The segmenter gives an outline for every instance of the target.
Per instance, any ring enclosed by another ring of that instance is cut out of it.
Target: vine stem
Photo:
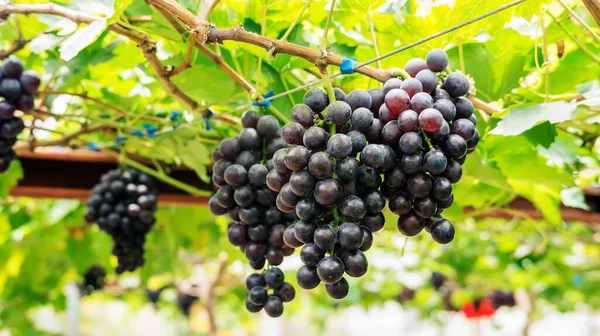
[[[321,50],[324,51],[327,49],[328,45],[328,32],[329,30],[332,17],[336,1],[337,0],[332,0],[329,13],[327,18],[326,25],[324,30],[324,34],[321,41]]]
[[[540,18],[540,24],[542,32],[543,50],[544,65],[545,75],[545,96],[544,100],[547,104],[550,100],[550,80],[549,71],[550,63],[549,65],[548,46],[547,37],[545,25],[544,20],[544,15],[546,11],[542,11]]]
[[[121,157],[121,156],[113,152],[109,152],[111,155],[120,160],[121,163],[134,168],[145,173],[154,177],[162,181],[180,189],[194,196],[207,197],[211,197],[211,191],[201,190],[173,178],[165,174],[162,174],[159,172],[125,156]]]
[[[376,37],[372,11],[369,11],[368,16],[369,14],[369,23],[372,40],[376,57],[380,57],[379,49],[377,39]],[[382,68],[381,64],[381,60],[377,60],[377,68],[381,69]]]
[[[600,63],[600,57],[599,57],[592,52],[575,36],[562,24],[560,20],[549,12],[546,13],[553,19],[557,26],[563,30],[563,32],[569,36],[578,46],[581,50],[590,56],[595,62]]]
[[[420,129],[419,131],[424,138],[426,143],[431,151],[435,149],[434,148],[431,143],[429,138],[423,129]]]
[[[588,31],[599,43],[600,41],[600,36],[580,17],[567,5],[565,4],[563,0],[557,0],[570,16],[582,25],[586,31]]]

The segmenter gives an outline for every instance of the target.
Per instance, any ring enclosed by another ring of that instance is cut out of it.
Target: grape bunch
[[[22,132],[24,128],[24,122],[19,118],[14,116],[14,112],[17,110],[27,113],[33,110],[34,106],[34,94],[36,94],[40,85],[40,76],[37,72],[29,70],[25,71],[22,63],[16,56],[11,56],[4,60],[0,68],[0,173],[4,173],[9,167],[11,162],[17,157],[12,147],[16,142],[18,134]]]
[[[487,298],[491,301],[492,306],[497,309],[503,306],[512,307],[516,305],[516,301],[513,293],[509,291],[495,290],[488,294]]]
[[[246,307],[249,312],[258,312],[264,309],[267,314],[272,317],[278,317],[282,315],[283,311],[283,303],[292,301],[295,296],[295,290],[293,286],[285,281],[284,273],[277,267],[272,267],[262,274],[256,273],[250,275],[246,280],[246,287],[248,294],[246,301]]]
[[[394,139],[398,143],[393,147],[398,156],[396,166],[385,175],[383,190],[389,201],[389,209],[399,217],[398,228],[401,233],[407,236],[414,236],[426,229],[437,243],[446,244],[453,240],[455,233],[453,225],[441,216],[442,212],[453,204],[452,184],[459,182],[462,175],[461,165],[465,162],[467,154],[473,152],[479,141],[479,134],[475,126],[477,121],[470,101],[463,96],[469,92],[470,84],[469,79],[459,72],[447,73],[448,58],[445,52],[439,49],[429,51],[425,60],[416,58],[407,62],[405,69],[408,74],[414,77],[403,80],[396,78],[389,79],[383,86],[384,102],[379,109],[379,117],[385,125],[384,129],[393,129]],[[440,85],[439,77],[444,78]]]
[[[212,155],[214,161],[212,181],[218,188],[215,193],[209,200],[209,208],[214,215],[227,215],[232,222],[228,229],[228,238],[231,244],[240,248],[248,260],[251,267],[256,270],[264,269],[265,265],[276,266],[281,264],[285,256],[291,255],[294,251],[293,247],[286,246],[283,240],[284,230],[297,219],[294,213],[282,213],[275,205],[277,194],[268,188],[266,179],[268,171],[272,166],[272,159],[275,152],[288,146],[280,137],[281,129],[278,121],[272,116],[261,116],[255,111],[248,111],[242,115],[243,130],[235,137],[222,140]],[[269,315],[280,315],[282,309],[281,301],[285,298],[274,296],[269,302],[279,300],[279,304],[254,301],[254,306],[247,305],[249,311],[255,312],[264,306]],[[277,289],[279,283],[272,283],[270,288]],[[275,267],[266,272],[275,272]]]
[[[329,297],[342,300],[349,292],[349,284],[344,276],[361,277],[367,272],[368,262],[364,252],[370,249],[373,241],[372,233],[381,230],[384,225],[383,210],[386,204],[385,196],[379,189],[382,182],[381,174],[394,168],[397,159],[394,150],[385,143],[379,143],[385,131],[372,111],[379,108],[381,97],[356,89],[347,95],[340,89],[336,87],[334,101],[330,103],[328,96],[319,89],[309,90],[305,96],[302,104],[295,105],[291,111],[291,121],[282,128],[282,139],[292,147],[279,149],[273,156],[273,168],[267,176],[267,186],[278,193],[276,204],[283,212],[294,212],[299,220],[286,229],[283,236],[285,244],[291,247],[301,247],[300,257],[304,265],[297,272],[297,284],[304,289],[314,289],[323,281]]]
[[[153,186],[153,180],[144,173],[131,169],[115,169],[106,173],[101,177],[101,181],[91,191],[91,195],[87,203],[88,208],[85,217],[87,223],[96,223],[100,229],[108,233],[112,237],[114,244],[112,252],[118,259],[117,273],[120,274],[126,271],[132,271],[144,264],[144,249],[145,237],[155,223],[154,213],[157,207],[158,199],[158,192]]]
[[[190,294],[180,291],[178,291],[177,302],[177,304],[182,313],[187,317],[189,317],[191,312],[191,309],[194,303],[199,300],[198,296]],[[158,300],[158,294],[155,299]]]
[[[94,265],[89,268],[84,275],[84,281],[82,285],[82,292],[89,295],[96,290],[100,290],[104,287],[105,283],[106,272],[102,266]]]

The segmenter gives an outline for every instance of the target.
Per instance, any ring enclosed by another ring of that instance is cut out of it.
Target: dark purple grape
[[[477,145],[478,144],[480,139],[479,132],[475,129],[473,137],[471,139],[467,140],[467,145],[468,149],[474,149]]]
[[[265,274],[265,279],[268,286],[274,289],[277,289],[281,287],[284,283],[285,278],[284,274],[280,269],[276,267],[272,267],[267,270]]]
[[[458,162],[452,159],[451,159],[447,161],[447,166],[442,175],[445,177],[452,183],[456,183],[459,181],[462,176],[462,168]]]
[[[437,202],[438,206],[438,211],[440,210],[447,209],[453,204],[454,200],[454,196],[452,194],[448,199],[440,201]]]
[[[441,147],[444,152],[448,158],[459,158],[465,155],[467,151],[467,144],[465,140],[459,135],[451,134],[441,143]]]
[[[401,89],[408,93],[409,97],[411,97],[411,98],[416,94],[423,91],[423,87],[421,83],[421,82],[414,78],[409,78],[402,82]]]
[[[300,253],[300,257],[302,262],[307,266],[317,266],[322,259],[323,259],[325,255],[325,251],[320,248],[314,243],[308,243],[302,247]]]
[[[382,125],[384,125],[391,121],[396,119],[398,117],[392,113],[384,103],[380,108],[379,111],[378,116],[379,114],[378,119]]]
[[[352,251],[347,251],[342,254],[341,259],[345,268],[347,274],[352,277],[360,277],[367,273],[368,267],[368,263],[366,257],[362,251],[358,250],[354,250]]]
[[[379,168],[384,163],[385,159],[385,155],[386,153],[382,146],[374,144],[370,144],[364,148],[361,152],[360,159],[363,164],[369,167],[374,168]]]
[[[419,128],[418,115],[415,111],[411,110],[406,110],[400,114],[397,121],[399,129],[404,133],[409,132],[417,132]]]
[[[390,145],[395,146],[398,142],[402,134],[401,130],[399,129],[398,124],[396,120],[390,120],[383,128],[381,134],[382,137],[385,142]]]
[[[352,109],[349,104],[343,101],[336,101],[327,107],[326,120],[336,125],[344,125],[348,121],[349,121],[352,115]]]
[[[334,162],[332,157],[328,153],[324,152],[317,152],[311,156],[309,162],[308,167],[309,171],[312,175],[318,179],[325,179],[331,177],[333,173],[334,169]]]
[[[0,101],[0,120],[9,120],[13,118],[15,110],[15,106],[6,101]]]
[[[317,275],[321,281],[327,284],[332,284],[337,282],[341,280],[343,276],[344,272],[344,264],[340,258],[333,256],[324,258],[318,263],[317,268]]]
[[[258,121],[260,118],[260,116],[258,112],[251,110],[245,112],[244,113],[241,118],[242,126],[245,128],[256,128]]]
[[[360,107],[353,111],[351,117],[352,124],[355,129],[360,132],[366,132],[370,128],[373,123],[374,118],[372,112],[366,108]]]
[[[299,171],[293,173],[289,179],[289,183],[292,191],[298,196],[304,197],[308,196],[313,192],[316,182],[317,182],[314,176],[308,171],[303,170]]]
[[[384,100],[385,96],[384,91],[380,89],[372,89],[368,90],[368,92],[371,97],[371,101],[372,101],[370,109],[373,114],[376,115],[378,114],[380,107],[384,104]]]
[[[434,200],[429,197],[424,197],[426,198],[415,199],[413,206],[415,212],[419,217],[424,218],[429,218],[435,214],[437,210],[437,204]]]
[[[16,108],[21,111],[25,113],[28,113],[34,110],[34,98],[32,95],[28,94],[22,94],[16,101]]]
[[[368,141],[373,142],[378,142],[380,139],[383,126],[381,120],[377,118],[373,120],[373,123],[369,130],[365,133],[365,135]],[[383,107],[385,105],[382,105],[382,109]]]
[[[286,245],[292,248],[296,248],[301,246],[304,244],[298,240],[295,236],[295,224],[291,225],[285,229],[283,236],[283,240]]]
[[[433,182],[431,195],[438,201],[447,200],[452,194],[452,186],[450,181],[445,177],[440,176],[435,178]]]
[[[304,289],[308,290],[316,288],[320,284],[320,279],[317,273],[317,267],[313,266],[308,266],[304,265],[298,270],[296,279],[299,286]]]
[[[304,221],[308,221],[313,220],[318,217],[320,213],[320,209],[318,205],[313,198],[304,198],[297,203],[296,208],[296,214],[298,218]]]
[[[338,181],[334,179],[325,179],[327,180],[322,180],[317,183],[314,190],[314,195],[315,201],[319,204],[323,206],[330,206],[336,203],[341,197],[343,192],[342,187]]]
[[[381,212],[385,206],[386,203],[384,195],[379,190],[375,189],[371,189],[364,193],[362,197],[366,205],[367,213],[371,215]]]
[[[326,291],[329,296],[334,299],[342,299],[346,297],[348,295],[349,291],[349,286],[348,282],[343,276],[340,280],[334,283],[328,283],[325,285]]]
[[[17,100],[22,94],[22,90],[20,82],[16,79],[8,78],[4,78],[0,83],[0,92],[3,97],[8,101],[13,102]]]
[[[400,166],[405,173],[411,175],[419,173],[423,171],[423,157],[419,154],[406,154],[402,156],[400,162]]]
[[[266,179],[266,184],[271,191],[279,192],[283,186],[284,185],[290,181],[290,176],[288,175],[279,173],[277,170],[272,170],[267,174]]]
[[[320,248],[324,251],[329,251],[333,247],[337,240],[337,234],[334,228],[329,225],[321,225],[315,229],[314,234],[314,243]]]
[[[449,93],[453,97],[463,96],[467,94],[469,90],[470,86],[469,80],[462,74],[458,72],[454,72],[447,76],[442,86],[442,88]]]
[[[304,104],[296,104],[291,110],[290,115],[292,121],[301,124],[304,128],[308,128],[314,125],[314,121],[313,112],[309,106]]]
[[[409,195],[403,192],[397,192],[389,201],[389,207],[391,212],[399,216],[405,215],[411,210],[412,206],[412,201]]]
[[[271,139],[279,136],[279,131],[280,127],[279,123],[275,117],[268,115],[261,117],[258,122],[256,129],[259,135],[268,139]]]
[[[260,243],[252,242],[251,240],[246,246],[244,252],[247,259],[251,261],[258,261],[264,259],[264,256],[266,252],[266,247],[264,244]]]
[[[428,68],[432,71],[437,72],[441,72],[447,68],[448,64],[448,57],[446,53],[442,50],[437,48],[429,51],[426,57],[426,63]]]
[[[453,101],[456,108],[456,114],[455,119],[468,119],[472,116],[474,108],[473,105],[467,98],[463,97],[458,97],[453,100]]]
[[[295,297],[295,291],[294,287],[290,284],[285,282],[282,286],[275,291],[275,295],[279,297],[283,302],[291,302]]]
[[[410,237],[414,236],[421,232],[424,227],[424,219],[420,218],[415,214],[411,212],[398,218],[397,226],[399,231],[404,235]]]
[[[447,159],[443,152],[439,150],[433,150],[428,152],[427,152],[423,158],[423,169],[424,171],[433,175],[438,175],[442,173],[446,169],[447,163]]]
[[[400,165],[396,165],[393,169],[388,171],[385,173],[384,182],[388,185],[394,188],[399,188],[405,185],[406,181],[407,175],[401,168]]]
[[[265,185],[266,181],[266,175],[268,174],[268,170],[267,169],[264,165],[260,164],[253,164],[248,171],[248,178],[250,183],[255,186],[260,186]]]
[[[341,246],[346,249],[351,250],[357,249],[362,245],[364,237],[361,227],[355,223],[344,223],[339,227],[338,234],[338,240]]]
[[[1,68],[2,77],[6,79],[18,79],[23,72],[24,67],[20,59],[12,55],[3,61]]]
[[[283,126],[282,131],[281,137],[285,143],[293,145],[303,145],[303,136],[305,131],[303,126],[299,123],[295,122],[290,122]]]
[[[225,169],[224,178],[227,183],[232,186],[239,186],[243,184],[247,183],[248,178],[247,171],[242,165],[237,164],[233,164]]]
[[[303,169],[307,167],[309,162],[310,156],[310,151],[306,147],[302,146],[294,146],[289,148],[285,155],[284,161],[287,168],[293,171],[298,171]]]
[[[328,135],[325,130],[319,127],[311,127],[304,133],[303,140],[304,146],[308,149],[314,151],[319,151],[324,149],[327,147]]]
[[[346,158],[341,160],[337,163],[336,168],[336,172],[338,179],[345,182],[349,182],[354,180],[357,178],[359,170],[359,164],[355,159],[351,157]]]
[[[436,88],[431,94],[434,101],[435,102],[436,102],[441,99],[445,99],[452,100],[452,97],[444,90],[440,88]]]
[[[351,155],[355,156],[357,154],[362,151],[365,147],[367,143],[367,140],[364,134],[358,131],[354,130],[349,132],[348,131],[347,136],[351,138],[352,144],[352,151]]]
[[[373,237],[372,233],[370,229],[366,227],[361,227],[363,234],[363,242],[359,249],[364,252],[368,251],[372,246],[373,242]]]
[[[322,90],[317,88],[318,89],[312,89],[308,91],[305,95],[303,99],[303,103],[309,107],[314,113],[318,113],[322,112],[326,108],[329,103],[327,95]]]
[[[445,219],[439,219],[432,224],[431,229],[431,235],[433,239],[437,242],[441,244],[447,244],[451,242],[454,238],[455,232],[453,225],[449,221]]]
[[[257,150],[262,147],[262,140],[260,136],[257,131],[253,128],[244,128],[237,137],[241,150]]]
[[[435,109],[439,111],[447,122],[453,121],[456,116],[456,107],[452,101],[448,99],[443,98],[434,102],[433,107]]]
[[[420,113],[424,110],[432,107],[433,105],[433,100],[431,96],[427,93],[423,92],[418,92],[420,93],[417,93],[411,98],[410,103],[410,108],[415,111],[415,112]]]
[[[245,284],[248,291],[255,287],[266,287],[266,281],[263,275],[262,274],[254,273],[247,277]]]
[[[341,134],[336,134],[331,137],[327,143],[327,150],[330,155],[337,159],[342,159],[348,156],[352,153],[352,143],[351,139],[347,135]]]
[[[365,215],[361,221],[361,225],[367,228],[372,232],[376,232],[381,230],[384,227],[385,223],[385,219],[382,213],[377,213],[379,214],[371,215]]]
[[[407,184],[408,190],[411,193],[412,197],[419,198],[428,196],[431,191],[432,187],[432,183],[431,179],[427,176],[423,174],[417,174],[412,176],[407,180]]]
[[[423,92],[430,93],[437,87],[438,83],[438,79],[436,74],[430,70],[428,69],[424,69],[426,70],[421,70],[415,77],[416,79],[420,81],[423,87]]]
[[[367,91],[361,90],[353,90],[346,96],[346,101],[353,111],[357,109],[362,107],[367,109],[371,108],[372,101],[371,97]]]
[[[407,132],[402,135],[399,140],[399,146],[401,151],[406,154],[413,154],[418,153],[421,149],[423,142],[421,138],[418,133],[412,132]]]
[[[251,288],[248,295],[248,299],[253,303],[256,305],[263,305],[268,300],[269,296],[267,290],[267,288],[258,286]]]
[[[403,81],[401,80],[403,79],[395,78],[391,78],[384,83],[383,87],[383,91],[384,95],[387,95],[391,90],[396,89],[400,89]]]
[[[385,99],[385,105],[390,112],[395,116],[393,117],[398,117],[402,112],[410,108],[410,97],[407,92],[401,89],[394,89],[386,94]],[[380,112],[380,119],[381,117],[381,110]]]
[[[408,61],[405,66],[405,70],[408,72],[411,77],[416,77],[418,73],[422,70],[428,69],[426,62],[426,61],[420,58],[413,58]]]
[[[340,209],[343,216],[352,221],[358,221],[363,218],[366,213],[366,206],[363,200],[356,196],[351,195],[343,199],[340,204]]]
[[[336,87],[334,89],[334,93],[336,101],[346,101],[346,95],[344,91],[340,88]]]

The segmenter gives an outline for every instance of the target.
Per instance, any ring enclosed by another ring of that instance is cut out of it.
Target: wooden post
[[[597,24],[600,26],[600,0],[582,0],[582,1],[588,10],[594,18]]]

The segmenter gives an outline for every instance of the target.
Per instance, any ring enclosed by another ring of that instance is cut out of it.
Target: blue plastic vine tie
[[[256,101],[251,104],[254,106],[255,106],[267,108],[271,106],[271,101],[269,100],[265,100],[267,101],[262,101],[260,102]],[[274,96],[274,92],[275,91],[271,90],[267,93],[268,94],[262,95],[263,99],[266,99]]]
[[[126,137],[122,135],[118,135],[117,138],[114,143],[117,147],[121,147],[123,145],[127,138]]]
[[[170,119],[173,121],[175,121],[179,120],[180,114],[180,112],[178,111],[172,111],[170,115]]]
[[[340,67],[340,72],[343,74],[354,74],[353,66],[358,62],[355,58],[345,57],[342,61]]]
[[[88,145],[88,149],[94,151],[99,152],[100,150],[100,149],[95,142],[89,142]]]
[[[143,137],[144,135],[143,131],[139,130],[134,130],[132,133],[133,136],[139,137]]]
[[[210,120],[213,116],[214,114],[214,110],[211,110],[213,109],[209,107],[206,111],[206,113],[202,115],[202,117],[205,123],[205,129],[208,131],[212,130],[212,128],[210,124]]]

